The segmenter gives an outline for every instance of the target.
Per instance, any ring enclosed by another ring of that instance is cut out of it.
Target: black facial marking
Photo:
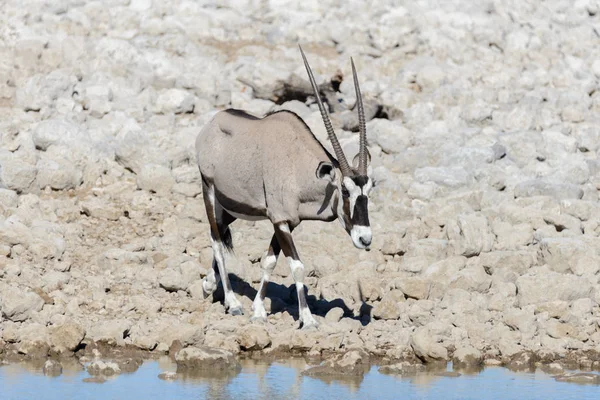
[[[351,223],[350,218],[350,201],[349,197],[343,197],[343,206],[344,218],[346,222],[346,225],[350,225],[348,224]]]
[[[352,224],[362,226],[370,226],[369,222],[368,213],[368,197],[364,195],[358,195],[354,208],[354,212],[352,218]]]
[[[368,176],[364,175],[358,175],[351,177],[352,181],[358,186],[362,188],[368,181]]]
[[[346,187],[342,184],[341,189],[342,189],[342,193],[343,197],[347,198],[348,196],[349,198],[349,192]]]

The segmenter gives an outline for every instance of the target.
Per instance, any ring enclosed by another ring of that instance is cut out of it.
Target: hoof
[[[266,324],[267,322],[267,317],[261,316],[253,316],[250,318],[250,322],[254,324]]]
[[[305,323],[303,322],[301,322],[300,329],[304,331],[314,331],[318,330],[319,324],[315,321],[317,320],[313,320]]]
[[[234,308],[230,308],[228,311],[229,314],[235,316],[240,316],[244,314],[243,311],[242,307],[232,307]]]
[[[205,284],[206,286],[206,281],[204,278],[202,281],[202,286],[203,298],[206,299],[213,294],[216,288],[212,288],[212,290],[207,290]]]

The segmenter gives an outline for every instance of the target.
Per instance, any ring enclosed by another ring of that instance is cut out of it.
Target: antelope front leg
[[[299,317],[302,329],[315,328],[319,325],[312,315],[308,307],[305,295],[304,286],[304,265],[300,260],[291,235],[291,232],[288,223],[283,223],[275,224],[275,234],[283,252],[290,266],[293,277],[295,281],[298,298],[299,310]]]
[[[268,249],[263,256],[261,260],[261,267],[263,274],[261,281],[260,286],[252,305],[253,312],[253,316],[251,317],[251,321],[255,321],[266,322],[267,318],[267,314],[264,305],[264,298],[265,300],[267,286],[271,275],[276,265],[278,256],[280,252],[281,248],[275,234],[271,241]]]

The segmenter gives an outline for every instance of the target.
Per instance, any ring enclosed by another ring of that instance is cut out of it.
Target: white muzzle
[[[372,237],[372,232],[370,227],[366,226],[359,226],[355,225],[351,230],[350,234],[355,247],[361,249],[367,249],[371,245]]]

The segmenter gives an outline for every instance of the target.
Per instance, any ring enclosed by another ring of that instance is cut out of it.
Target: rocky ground
[[[270,355],[296,353],[330,358],[331,367],[356,373],[369,357],[383,357],[395,372],[415,368],[401,360],[440,361],[455,359],[457,364],[532,363],[566,360],[584,368],[600,367],[600,261],[599,152],[600,5],[595,1],[423,1],[419,2],[295,1],[199,1],[108,0],[8,1],[0,6],[0,357],[91,356],[100,344],[173,356],[192,366],[216,347],[234,353]],[[192,143],[200,129],[220,109],[234,106],[258,115],[277,109],[290,109],[301,115],[325,144],[326,134],[307,83],[297,44],[302,43],[331,106],[333,123],[350,158],[357,148],[354,88],[350,78],[350,56],[355,59],[369,115],[368,132],[375,186],[369,207],[375,242],[370,253],[355,249],[339,224],[305,223],[293,233],[308,272],[309,303],[321,325],[317,331],[297,331],[297,304],[288,267],[282,257],[267,293],[268,324],[250,325],[248,313],[261,276],[259,261],[273,232],[268,222],[237,222],[233,225],[235,252],[227,261],[233,282],[247,313],[242,318],[225,315],[220,296],[203,300],[201,281],[213,259]],[[116,370],[113,365],[97,365],[93,368]]]

